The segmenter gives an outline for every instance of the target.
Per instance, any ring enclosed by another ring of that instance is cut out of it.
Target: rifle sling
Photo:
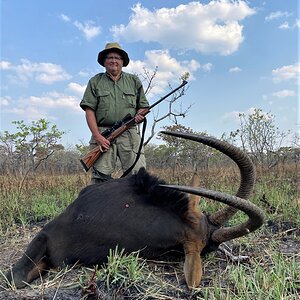
[[[147,120],[148,119],[144,118],[143,123],[141,139],[139,147],[136,158],[134,162],[123,174],[120,178],[122,178],[128,175],[132,170],[134,168],[140,157],[142,148],[143,147],[145,132],[146,130]]]

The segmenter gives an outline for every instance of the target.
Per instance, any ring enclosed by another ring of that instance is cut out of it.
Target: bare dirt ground
[[[7,288],[2,277],[0,280],[0,299],[30,300],[39,299],[49,300],[52,299],[60,300],[107,299],[141,299],[129,291],[117,289],[108,291],[103,284],[88,282],[82,283],[79,277],[83,275],[82,268],[74,268],[64,272],[60,275],[56,272],[36,281],[28,287],[20,290],[12,290]],[[276,240],[278,247],[278,252],[286,255],[295,257],[300,266],[300,228],[295,228],[294,224],[287,222],[279,225],[274,222],[269,221],[259,236],[259,238],[252,247],[228,243],[234,255],[242,255],[254,257],[270,243]],[[160,297],[156,298],[150,297],[146,299],[204,299],[200,289],[192,291],[188,290],[185,284],[183,272],[183,259],[176,259],[170,261],[148,262],[152,271],[163,276]],[[27,245],[40,229],[43,224],[37,224],[25,229],[20,228],[11,233],[4,239],[0,240],[0,270],[3,272],[7,271],[18,259],[26,248]],[[221,250],[214,253],[214,259],[207,262],[204,256],[204,275],[201,284],[202,288],[212,286],[215,278],[221,274],[227,268],[234,263]],[[219,282],[219,285],[225,288],[230,288],[230,284],[226,278],[222,278]]]

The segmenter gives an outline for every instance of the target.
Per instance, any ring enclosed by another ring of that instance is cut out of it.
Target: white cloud
[[[287,90],[286,89],[276,92],[275,91],[272,95],[279,98],[282,98],[295,96],[295,91],[291,90]]]
[[[73,92],[82,96],[83,96],[84,92],[86,88],[86,85],[81,85],[77,83],[72,82],[68,84],[68,90],[72,91]]]
[[[91,20],[85,21],[84,23],[77,21],[79,20],[72,21],[70,17],[64,14],[60,14],[60,19],[67,23],[71,23],[84,35],[85,39],[89,41],[98,36],[101,32],[101,27],[96,25],[95,26],[95,22]]]
[[[231,122],[238,123],[240,119],[239,118],[239,117],[241,113],[242,112],[236,111],[231,111],[233,112],[228,112],[223,115],[222,118],[221,118],[224,123]]]
[[[290,25],[291,24],[286,21],[279,26],[279,29],[287,30],[291,30],[297,28],[299,28],[300,26],[300,20],[298,19],[297,18],[294,22],[294,24]]]
[[[63,108],[68,109],[74,111],[80,111],[78,98],[62,93],[52,92],[46,94],[42,96],[31,96],[25,100],[27,103],[27,105],[41,108],[54,109],[59,108]]]
[[[272,12],[267,16],[265,18],[266,21],[272,21],[272,20],[284,17],[288,17],[292,14],[290,13],[289,13],[285,11],[286,12],[279,11],[275,11],[277,12]]]
[[[93,21],[89,21],[82,23],[78,21],[74,21],[73,24],[74,26],[82,32],[84,36],[88,41],[98,36],[101,32],[101,27],[99,26],[95,26]]]
[[[234,68],[230,68],[229,71],[231,73],[237,73],[242,71],[242,69],[238,67],[232,67]]]
[[[0,106],[8,106],[11,101],[11,97],[9,96],[3,96],[5,97],[0,97]]]
[[[278,11],[270,13],[267,17],[266,15],[265,19],[267,22],[272,21],[276,19],[283,18],[287,18],[293,15],[293,13]],[[279,29],[287,30],[291,30],[300,27],[300,20],[298,19],[297,18],[294,22],[290,21],[285,21],[279,25]]]
[[[7,61],[0,61],[0,70],[9,70],[11,67],[11,63]]]
[[[234,111],[226,113],[222,116],[222,121],[225,122],[230,122],[239,123],[240,121],[240,115],[245,114],[243,115],[248,116],[254,113],[257,108],[251,107],[248,110],[244,111]],[[263,115],[267,116],[267,113],[261,112]]]
[[[90,76],[89,72],[85,71],[79,71],[78,75],[82,77],[86,77]]]
[[[67,80],[72,77],[59,65],[51,63],[38,63],[32,62],[27,59],[22,59],[20,65],[14,65],[9,62],[5,62],[2,66],[7,67],[2,70],[7,70],[13,72],[13,75],[10,76],[11,79],[15,81],[15,83],[26,82],[30,79],[33,79],[39,82],[46,84],[51,84],[55,82]]]
[[[205,4],[198,2],[191,2],[187,4],[182,4],[174,8],[162,8],[152,12],[138,4],[132,8],[133,13],[127,26],[123,24],[113,26],[111,30],[116,40],[122,38],[127,41],[141,41],[148,42],[152,41],[160,43],[163,47],[184,50],[192,49],[204,53],[218,53],[222,55],[228,55],[237,51],[244,38],[242,33],[243,27],[239,22],[255,13],[255,10],[249,7],[245,1],[216,0]]]
[[[129,66],[125,70],[130,73],[136,73],[142,79],[145,74],[145,70],[151,71],[155,70],[157,66],[159,67],[154,82],[154,86],[149,97],[153,96],[155,94],[160,94],[164,92],[170,83],[172,84],[179,83],[179,79],[185,72],[189,72],[190,76],[189,80],[194,80],[194,72],[200,68],[200,64],[196,60],[184,61],[178,61],[170,55],[169,51],[165,50],[152,50],[144,52],[146,57],[144,61],[135,61],[131,60]],[[209,65],[203,68],[209,69]]]
[[[61,111],[62,109],[65,113],[70,112],[78,113],[82,111],[79,106],[79,101],[80,101],[77,97],[69,95],[65,93],[49,92],[51,93],[46,93],[40,96],[31,96],[24,98],[20,98],[13,101],[11,98],[6,99],[10,102],[5,108],[5,113],[8,113],[17,115],[21,118],[27,120],[36,120],[41,118],[52,119],[56,119],[55,115],[57,110]]]
[[[211,63],[205,63],[207,64],[201,65],[201,69],[205,72],[210,72],[212,70],[213,66]]]
[[[42,118],[49,119],[48,114],[42,110],[37,107],[34,107],[30,106],[28,107],[20,107],[9,109],[6,110],[6,112],[17,115],[18,116],[23,120],[30,121],[34,120],[38,120]]]
[[[71,20],[67,15],[63,14],[61,14],[60,17],[64,22],[70,22]]]
[[[60,65],[58,65],[50,63],[39,63],[37,66],[36,73],[37,71],[36,77],[35,77],[37,81],[47,84],[51,84],[55,82],[60,81],[67,80],[71,78],[71,75],[67,74]]]
[[[286,21],[280,25],[279,28],[282,29],[290,29],[289,23]]]
[[[282,81],[293,80],[297,80],[298,77],[300,72],[300,64],[298,63],[294,63],[296,64],[284,66],[276,69],[272,70],[273,81],[276,83],[278,83]]]

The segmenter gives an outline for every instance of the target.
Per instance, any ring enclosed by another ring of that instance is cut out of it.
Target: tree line
[[[30,173],[47,174],[70,174],[83,171],[79,160],[88,149],[88,145],[77,144],[66,149],[60,142],[64,132],[59,130],[56,125],[52,125],[44,118],[26,125],[24,121],[13,121],[17,131],[13,133],[6,131],[0,133],[0,175],[16,175],[25,176]],[[275,116],[269,113],[265,114],[260,109],[256,109],[250,115],[240,114],[240,127],[229,134],[224,133],[221,138],[242,148],[251,158],[255,165],[268,169],[280,166],[299,163],[300,153],[299,136],[295,135],[292,141],[287,145],[287,138],[291,137],[291,132],[282,132],[275,124]],[[148,168],[156,169],[169,168],[173,169],[180,168],[195,170],[199,168],[206,169],[210,166],[220,167],[229,163],[228,159],[217,151],[201,144],[170,136],[160,135],[162,143],[158,145],[147,142],[145,146],[145,153]],[[163,127],[166,130],[179,131],[206,135],[206,132],[197,132],[176,122],[172,125]]]

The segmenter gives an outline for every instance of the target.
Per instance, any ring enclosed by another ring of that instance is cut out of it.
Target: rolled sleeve
[[[89,80],[88,84],[84,93],[83,98],[80,103],[80,107],[84,110],[88,107],[94,110],[98,109],[97,108],[97,104],[98,104],[97,100],[97,96],[95,94],[94,89],[93,89],[91,80]]]

